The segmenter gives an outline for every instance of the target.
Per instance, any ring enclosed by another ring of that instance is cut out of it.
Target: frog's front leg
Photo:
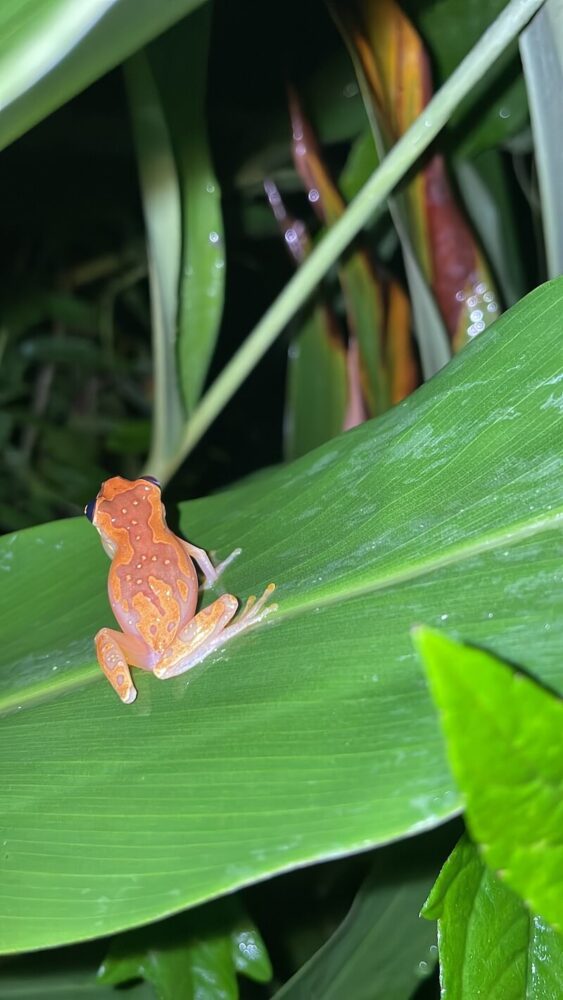
[[[237,548],[224,560],[215,567],[205,550],[195,546],[186,541],[182,542],[191,559],[196,562],[198,566],[204,575],[203,591],[214,586],[222,573],[232,561],[240,555],[242,550]]]
[[[227,594],[222,596],[210,605],[199,612],[179,633],[175,640],[154,667],[154,674],[162,680],[182,673],[201,662],[214,650],[225,645],[234,636],[265,618],[267,614],[276,609],[276,604],[264,609],[265,604],[275,588],[275,584],[269,584],[258,602],[254,597],[250,597],[241,615],[232,623],[239,602],[233,595]]]
[[[141,640],[110,628],[103,628],[96,634],[95,641],[96,651],[99,664],[106,677],[123,702],[130,705],[137,697],[137,691],[132,681],[129,664],[146,669],[151,669],[149,662],[149,653]]]

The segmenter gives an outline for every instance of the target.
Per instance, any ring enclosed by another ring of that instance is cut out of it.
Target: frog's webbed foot
[[[132,680],[129,664],[146,669],[150,669],[147,659],[147,654],[141,642],[135,638],[124,634],[114,629],[103,628],[96,634],[95,641],[96,651],[99,664],[106,677],[122,701],[126,704],[131,704],[137,698],[137,691]]]
[[[204,575],[204,581],[202,589],[206,590],[214,586],[222,573],[242,552],[241,548],[235,548],[228,557],[216,566],[213,563],[209,556],[204,549],[199,548],[186,541],[182,542],[190,558],[196,562],[201,571]]]
[[[244,608],[237,620],[232,627],[239,626],[239,631],[262,620],[269,614],[277,609],[277,604],[273,604],[266,608],[264,606],[275,589],[275,584],[269,583],[265,589],[261,597],[257,600],[255,596],[250,596],[247,600]]]
[[[249,597],[242,613],[233,621],[238,605],[236,598],[232,595],[224,595],[196,615],[180,633],[178,637],[154,668],[154,674],[162,680],[182,673],[201,662],[213,651],[224,646],[232,638],[241,632],[263,620],[268,614],[277,609],[277,605],[264,606],[276,587],[271,582],[257,601],[255,597]]]

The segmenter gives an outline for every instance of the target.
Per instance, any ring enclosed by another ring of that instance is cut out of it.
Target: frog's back
[[[124,632],[140,636],[154,652],[161,652],[174,640],[180,626],[190,620],[196,609],[198,590],[197,574],[183,543],[166,525],[163,509],[155,490],[138,480],[135,487],[120,495],[118,504],[112,504],[111,521],[105,529],[114,549],[108,581],[109,598],[115,616]]]

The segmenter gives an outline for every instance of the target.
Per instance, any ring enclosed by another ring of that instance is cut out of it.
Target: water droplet
[[[217,244],[220,242],[220,238],[219,234],[215,231],[211,231],[209,234],[209,242],[213,244]]]
[[[211,194],[215,192],[215,186],[212,182],[208,182],[206,186],[206,191]]]
[[[358,87],[355,81],[354,81],[345,85],[343,89],[343,96],[346,98],[351,98],[355,97],[358,93]]]

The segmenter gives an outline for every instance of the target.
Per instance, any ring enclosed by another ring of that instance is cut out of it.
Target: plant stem
[[[333,225],[289,282],[205,394],[187,424],[177,452],[170,459],[164,459],[158,468],[152,462],[152,470],[164,484],[168,481],[271,345],[356,235],[382,205],[387,197],[447,122],[452,113],[542,5],[545,0],[510,0],[506,7],[456,69],[409,129],[397,142],[348,207],[345,214]]]

